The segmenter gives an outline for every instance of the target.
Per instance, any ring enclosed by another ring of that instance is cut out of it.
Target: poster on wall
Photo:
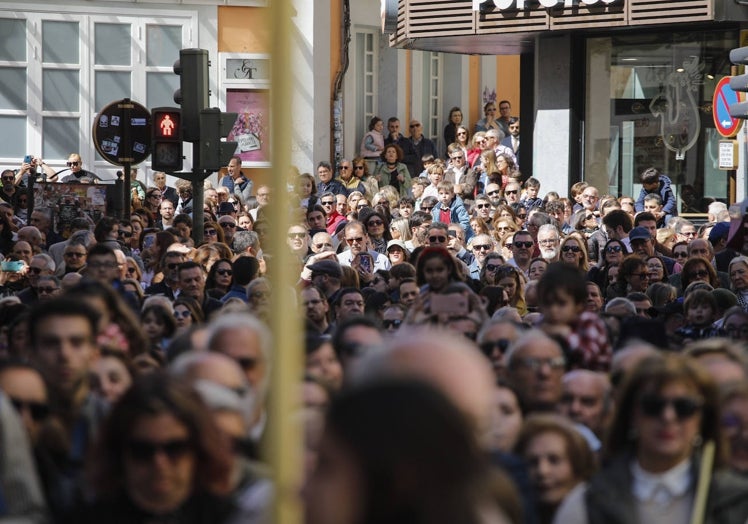
[[[237,113],[237,118],[227,139],[238,143],[237,154],[242,158],[242,163],[251,166],[269,166],[271,158],[270,151],[270,97],[269,90],[245,89],[227,89],[226,94],[226,111]]]
[[[68,238],[71,232],[71,224],[73,219],[86,215],[94,222],[98,221],[101,217],[106,215],[106,194],[107,186],[102,184],[42,183],[34,186],[34,209],[45,208],[51,209],[54,220],[54,229],[65,238]]]

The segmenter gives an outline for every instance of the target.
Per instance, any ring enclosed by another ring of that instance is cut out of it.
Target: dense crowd
[[[748,515],[748,355],[748,245],[741,215],[714,201],[703,225],[680,218],[669,178],[653,167],[641,172],[641,194],[612,196],[580,181],[565,195],[542,191],[541,180],[523,177],[518,168],[518,119],[489,119],[472,135],[455,116],[444,156],[410,123],[410,139],[399,133],[399,120],[373,119],[356,158],[318,164],[315,173],[288,173],[288,200],[276,203],[269,186],[251,179],[236,156],[215,182],[205,182],[203,243],[192,241],[193,186],[180,180],[171,188],[164,173],[155,173],[150,188],[133,179],[131,213],[127,218],[76,216],[62,238],[54,202],[28,209],[27,183],[41,159],[2,173],[0,197],[0,432],[0,514],[34,522],[266,522],[272,501],[273,479],[262,459],[266,448],[271,369],[276,352],[268,325],[277,293],[291,293],[303,320],[305,373],[299,380],[298,419],[304,433],[303,493],[309,523],[668,522],[745,522]],[[299,279],[273,291],[274,252],[269,238],[282,233]],[[270,226],[267,213],[275,204],[289,208],[292,224],[284,233]],[[60,182],[97,182],[92,176],[73,173]],[[81,157],[71,154],[71,171],[83,169]]]

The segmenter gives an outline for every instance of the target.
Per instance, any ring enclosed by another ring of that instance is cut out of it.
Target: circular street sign
[[[93,122],[92,136],[96,150],[106,161],[112,164],[122,166],[126,164],[136,165],[144,161],[150,155],[151,131],[151,115],[147,108],[126,98],[109,104],[99,111]]]
[[[716,128],[720,135],[727,138],[735,136],[739,131],[743,121],[742,119],[732,118],[729,113],[729,109],[730,105],[738,103],[742,100],[739,93],[731,89],[729,84],[731,77],[727,76],[720,79],[715,88],[713,99],[713,118]]]

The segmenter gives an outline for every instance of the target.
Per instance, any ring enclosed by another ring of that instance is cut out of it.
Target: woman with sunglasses
[[[497,273],[500,268],[505,265],[505,260],[499,253],[493,252],[489,252],[485,257],[483,264],[480,271],[480,275],[479,279],[482,286],[489,286],[498,285]]]
[[[217,222],[211,221],[206,220],[204,224],[204,235],[203,239],[204,243],[226,242],[225,239],[223,229],[219,226]]]
[[[723,468],[725,460],[719,410],[719,390],[713,378],[691,358],[673,353],[660,353],[643,360],[625,376],[616,404],[616,412],[604,453],[604,468],[584,487],[576,489],[569,495],[556,515],[555,522],[596,523],[610,524],[644,522],[670,523],[705,522],[744,523],[748,517],[748,480],[727,473]],[[701,513],[694,515],[694,508],[698,508]]]
[[[685,241],[681,241],[674,244],[672,248],[672,255],[676,262],[683,266],[688,258],[688,243]]]
[[[610,267],[620,265],[624,258],[628,253],[626,246],[621,240],[615,239],[609,239],[605,244],[602,250],[602,255],[596,265],[589,269],[588,274],[588,279],[598,284],[602,290],[606,290],[609,284],[606,277]]]
[[[232,465],[231,442],[218,428],[213,416],[194,390],[173,378],[156,372],[140,377],[114,407],[101,430],[92,460],[86,462],[90,467],[95,500],[76,522],[142,523],[146,522],[223,523],[232,515],[233,507],[228,498]]]
[[[708,283],[714,288],[723,287],[718,276],[716,271],[712,265],[707,259],[700,257],[692,257],[686,261],[680,274],[679,273],[681,286],[679,292],[681,296],[691,283],[698,281],[702,281]]]
[[[232,261],[226,258],[221,258],[213,263],[208,273],[205,286],[206,292],[209,296],[220,300],[230,289],[233,281]]]
[[[577,235],[573,234],[566,237],[561,241],[560,248],[560,261],[574,266],[585,272],[589,269],[588,264],[587,249],[586,242],[582,241]]]
[[[361,193],[368,198],[372,198],[379,188],[379,184],[375,178],[370,175],[374,170],[369,168],[369,162],[364,158],[359,156],[354,158],[352,161],[353,176],[361,181],[366,191],[355,191],[349,195],[349,199],[353,193]],[[349,201],[349,209],[353,210],[356,207]]]
[[[180,296],[173,302],[174,316],[176,323],[176,327],[175,336],[188,329],[193,325],[201,324],[205,321],[200,304],[194,299],[188,296]]]

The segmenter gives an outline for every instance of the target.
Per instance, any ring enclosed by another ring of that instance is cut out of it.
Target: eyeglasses
[[[676,252],[672,255],[676,258],[687,258],[688,255],[687,252]]]
[[[287,237],[290,239],[300,239],[305,238],[307,234],[304,232],[305,233],[295,232],[296,233],[292,232],[293,233],[288,233]]]
[[[382,322],[382,326],[386,329],[388,329],[392,327],[396,328],[400,327],[403,321],[398,319],[394,319],[392,320],[383,320]]]
[[[381,226],[384,224],[383,221],[379,220],[372,220],[367,223],[368,226]]]
[[[475,244],[477,245],[473,245],[473,250],[484,251],[488,251],[492,249],[492,246],[488,244]]]
[[[610,246],[606,248],[606,252],[609,253],[618,253],[622,251],[622,247],[620,245],[616,245],[614,246]]]
[[[500,193],[499,189],[494,191],[491,191],[487,193],[487,195],[492,196],[499,195]]]
[[[487,356],[492,356],[494,349],[497,349],[503,354],[510,345],[510,341],[507,339],[499,339],[495,341],[487,341],[483,343],[479,346],[482,352]]]
[[[191,316],[191,312],[188,310],[179,311],[175,310],[174,313],[174,317],[177,318],[187,318]]]
[[[532,241],[514,241],[512,245],[521,249],[522,248],[528,249],[532,247],[534,245]]]
[[[231,269],[220,269],[216,271],[217,274],[223,276],[232,276],[233,272]]]
[[[707,270],[697,270],[689,273],[689,275],[688,275],[690,279],[699,278],[704,278],[708,276],[709,276],[709,274]]]
[[[476,204],[476,208],[479,209],[489,208],[492,206],[489,204]]]
[[[30,266],[28,269],[28,271],[37,275],[42,274],[40,273],[44,270],[43,269],[38,267]]]
[[[430,243],[443,243],[447,241],[447,237],[442,235],[436,235],[434,236],[429,236],[428,240],[429,240]]]
[[[314,246],[316,249],[331,248],[334,246],[330,243],[318,243],[320,244],[315,244]]]
[[[458,156],[449,157],[453,160],[463,160],[464,158],[463,154]]]
[[[219,222],[219,225],[224,228],[234,229],[238,226],[234,223],[230,222]]]
[[[678,420],[684,420],[693,416],[703,408],[703,400],[699,398],[686,396],[669,398],[654,394],[643,395],[639,400],[639,407],[644,415],[650,417],[661,417],[665,409],[670,405],[673,409]]]
[[[169,263],[168,262],[167,267],[170,270],[174,270],[178,268],[178,266],[182,263]]]
[[[696,232],[694,231],[687,232],[683,231],[682,233],[681,231],[681,235],[689,237],[694,237],[696,236]]]
[[[133,234],[132,232],[121,230],[120,231],[119,229],[118,234],[120,237],[131,238]]]
[[[56,287],[37,287],[37,293],[40,294],[51,294],[55,292],[59,291],[60,288]]]
[[[502,265],[486,264],[486,271],[488,272],[492,272],[492,273],[498,270],[501,266]]]
[[[160,442],[154,442],[146,440],[136,439],[131,439],[127,444],[127,452],[132,459],[141,462],[151,462],[157,454],[162,453],[172,462],[176,461],[184,457],[190,452],[192,447],[188,439],[177,439]]]
[[[136,268],[134,267],[128,267],[127,272],[129,274],[135,274],[136,272]]]
[[[518,192],[518,190],[505,190],[505,194],[511,195],[513,194],[517,194]]]
[[[80,165],[80,163],[78,162],[68,162],[65,164],[69,167],[76,167]]]
[[[566,245],[560,250],[563,252],[570,252],[577,253],[581,252],[581,248],[577,246],[574,246]]]
[[[427,212],[432,210],[434,206],[424,206],[422,205],[420,209],[423,211]]]
[[[590,214],[585,216],[585,220],[589,220],[594,218],[596,217],[592,214]]]
[[[217,230],[215,229],[207,229],[205,230],[204,231],[204,235],[207,236],[217,236]]]
[[[364,168],[364,166],[362,165],[356,165],[358,166],[354,166],[354,170],[363,170]]]
[[[45,419],[49,414],[49,408],[47,404],[33,401],[25,401],[14,397],[10,397],[10,401],[11,403],[19,414],[27,410],[34,421],[40,421]]]
[[[419,127],[422,125],[419,123],[415,124],[412,124],[408,127],[412,128],[410,129]]]
[[[538,371],[545,365],[549,366],[553,370],[563,369],[566,364],[564,357],[560,356],[561,357],[545,358],[539,358],[527,357],[516,359],[517,364],[533,371]]]
[[[456,135],[465,135],[466,137],[467,133],[468,132],[463,131],[459,131],[461,132],[457,132]]]
[[[333,201],[321,201],[321,205],[326,206],[330,206],[334,205],[335,202]]]
[[[362,237],[358,237],[354,238],[346,238],[346,242],[350,245],[354,244],[355,243],[360,243],[364,241],[364,238]]]
[[[517,216],[517,218],[524,220],[527,216],[527,214],[525,213],[519,213]]]
[[[350,170],[351,168],[352,167],[345,165],[347,166],[340,166],[339,169],[342,170]]]

